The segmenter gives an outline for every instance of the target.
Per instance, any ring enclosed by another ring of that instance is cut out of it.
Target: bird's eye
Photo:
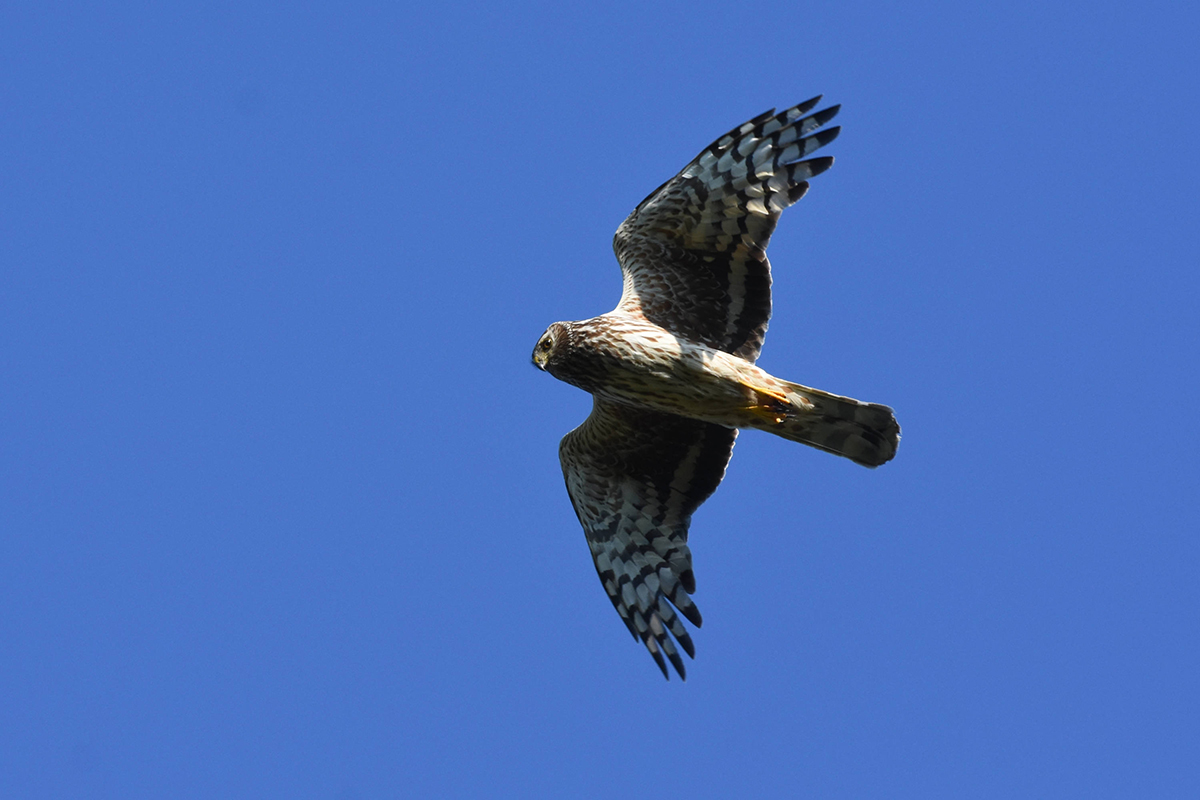
[[[551,346],[551,340],[547,338],[541,340],[538,345],[540,350],[544,351],[548,351]]]

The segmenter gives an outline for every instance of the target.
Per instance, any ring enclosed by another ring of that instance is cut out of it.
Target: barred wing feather
[[[820,96],[776,114],[773,109],[739,126],[710,144],[676,176],[643,200],[615,232],[614,249],[624,275],[624,289],[618,309],[638,314],[681,336],[753,361],[759,356],[771,312],[770,267],[765,251],[782,210],[798,201],[808,189],[807,180],[832,166],[832,157],[802,160],[837,137],[840,127],[821,129],[837,114],[840,105],[809,113],[819,102]]]
[[[598,575],[609,598],[635,638],[641,640],[668,678],[667,660],[684,679],[687,672],[675,644],[694,658],[694,645],[679,615],[699,627],[703,618],[689,595],[696,589],[687,538],[692,513],[714,492],[723,477],[738,431],[707,423],[597,400],[589,418],[561,440],[560,457],[568,492],[589,544]]]

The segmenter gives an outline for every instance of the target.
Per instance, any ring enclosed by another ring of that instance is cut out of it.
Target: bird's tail
[[[789,408],[782,414],[760,427],[765,430],[787,439],[798,442],[848,458],[857,463],[874,468],[894,458],[900,437],[900,428],[890,407],[831,394],[802,385],[786,383]]]

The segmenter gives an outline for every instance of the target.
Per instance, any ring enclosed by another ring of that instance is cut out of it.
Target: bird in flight
[[[687,674],[676,645],[694,659],[694,645],[680,615],[699,628],[703,620],[691,597],[696,588],[687,538],[692,515],[722,481],[739,428],[763,430],[876,468],[894,457],[901,433],[891,408],[839,396],[777,378],[756,366],[771,313],[770,267],[765,250],[782,211],[798,201],[810,187],[807,180],[832,166],[832,157],[806,158],[837,137],[840,127],[824,127],[840,110],[837,105],[812,113],[820,96],[780,112],[767,111],[720,137],[634,209],[615,232],[614,249],[623,274],[623,293],[615,310],[589,320],[553,323],[539,339],[532,354],[535,366],[594,395],[590,417],[560,441],[560,459],[570,499],[583,528],[603,587],[635,639],[641,641],[669,680],[668,660],[682,680]]]

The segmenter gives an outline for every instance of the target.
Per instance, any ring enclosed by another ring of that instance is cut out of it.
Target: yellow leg
[[[750,390],[752,398],[751,403],[745,409],[760,419],[773,424],[780,424],[785,420],[792,407],[786,395],[777,391],[742,383],[746,388]]]
[[[790,405],[788,397],[785,393],[775,390],[753,385],[743,382],[742,385],[753,393],[756,399],[760,404],[771,405],[771,401],[781,404],[786,407]]]
[[[780,424],[785,421],[787,414],[785,410],[781,410],[778,406],[772,405],[757,405],[747,407],[746,410],[755,416],[763,420],[772,424]]]

